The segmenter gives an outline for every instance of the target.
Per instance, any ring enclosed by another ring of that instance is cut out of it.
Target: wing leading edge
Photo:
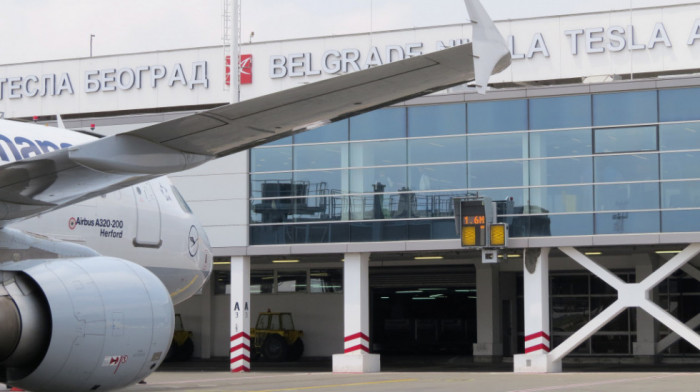
[[[64,206],[162,175],[191,168],[210,160],[237,152],[334,121],[457,85],[476,79],[479,89],[484,89],[489,75],[503,71],[510,63],[510,54],[503,39],[477,0],[465,0],[474,24],[474,39],[479,41],[345,75],[205,111],[200,113],[23,160],[0,166],[0,225]]]

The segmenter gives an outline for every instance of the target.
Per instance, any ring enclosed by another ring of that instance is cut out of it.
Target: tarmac
[[[510,363],[485,364],[475,363],[463,358],[428,358],[420,360],[386,358],[382,360],[382,371],[378,373],[352,374],[332,373],[330,361],[306,361],[294,363],[253,363],[251,373],[229,373],[225,360],[178,363],[167,363],[146,379],[146,384],[137,384],[123,390],[136,392],[179,391],[275,392],[299,391],[338,392],[380,392],[447,391],[503,392],[577,391],[586,392],[657,392],[700,392],[700,366],[696,364],[648,365],[628,364],[588,365],[582,364],[564,365],[564,372],[553,374],[514,374]]]

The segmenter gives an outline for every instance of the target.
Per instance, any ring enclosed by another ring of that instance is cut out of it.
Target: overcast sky
[[[93,49],[94,56],[217,45],[222,43],[222,0],[0,0],[3,8],[0,26],[0,64],[65,58],[88,57],[90,48],[90,34],[95,34]],[[292,38],[460,23],[466,20],[467,15],[463,0],[241,0],[242,24],[242,40],[248,42],[251,32],[255,33],[253,41],[265,41]],[[481,0],[485,7],[495,20],[562,14],[602,11],[679,3],[699,3],[686,0]]]

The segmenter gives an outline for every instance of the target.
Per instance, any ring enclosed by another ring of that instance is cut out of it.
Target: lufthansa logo
[[[199,237],[198,232],[195,226],[193,225],[190,229],[188,237],[188,246],[189,254],[193,257],[197,254],[198,250],[199,242]]]

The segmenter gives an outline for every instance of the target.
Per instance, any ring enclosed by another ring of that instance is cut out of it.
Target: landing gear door
[[[162,244],[161,237],[161,215],[159,205],[156,197],[149,183],[143,183],[132,187],[135,194],[136,205],[137,209],[137,223],[136,236],[134,239],[134,245],[144,247],[158,247]]]

